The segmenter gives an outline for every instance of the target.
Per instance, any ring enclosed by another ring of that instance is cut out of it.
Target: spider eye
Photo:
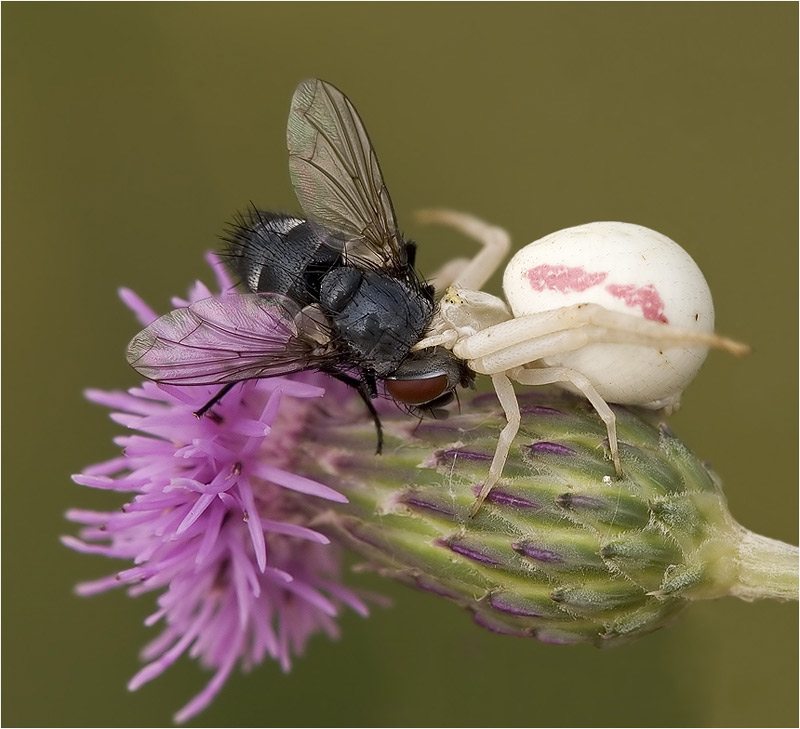
[[[421,379],[385,379],[386,391],[396,400],[409,405],[418,405],[427,403],[440,397],[448,387],[448,377],[444,374],[434,376]]]

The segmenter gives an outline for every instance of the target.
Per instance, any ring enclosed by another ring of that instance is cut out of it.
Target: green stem
[[[749,601],[757,599],[768,598],[780,600],[798,600],[798,548],[788,544],[744,530],[734,561],[737,567],[738,579],[731,589],[730,594]]]

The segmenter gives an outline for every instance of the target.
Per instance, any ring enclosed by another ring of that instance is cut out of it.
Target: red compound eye
[[[395,400],[412,405],[424,404],[437,398],[445,392],[448,382],[446,374],[423,379],[385,379],[386,390]]]

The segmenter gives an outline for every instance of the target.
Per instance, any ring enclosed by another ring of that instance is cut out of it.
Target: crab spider
[[[506,232],[466,214],[449,211],[426,211],[417,215],[421,222],[445,224],[482,243],[483,248],[471,262],[460,259],[447,265],[434,280],[438,290],[447,286],[430,327],[415,349],[440,346],[450,349],[476,373],[489,375],[508,422],[500,434],[490,469],[472,511],[473,516],[500,477],[520,422],[520,413],[512,381],[527,385],[557,384],[587,398],[607,428],[609,453],[617,476],[622,476],[614,413],[608,402],[672,411],[677,408],[683,391],[695,376],[712,346],[741,356],[750,350],[746,345],[714,334],[714,309],[708,285],[693,259],[671,239],[641,226],[615,222],[598,222],[558,231],[526,246],[513,256],[504,273],[503,288],[508,302],[479,290],[500,265],[510,246]]]

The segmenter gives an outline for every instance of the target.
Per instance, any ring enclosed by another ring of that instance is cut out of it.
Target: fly
[[[203,300],[163,315],[133,338],[126,353],[129,362],[140,375],[158,382],[175,385],[223,385],[222,391],[197,413],[201,416],[237,382],[310,370],[321,371],[355,388],[367,405],[377,428],[379,453],[383,444],[380,419],[372,402],[382,382],[389,396],[413,411],[433,413],[452,399],[455,387],[471,385],[473,372],[447,349],[438,347],[411,352],[431,323],[435,308],[433,287],[423,282],[415,269],[416,244],[403,240],[376,156],[361,119],[347,96],[325,81],[310,78],[296,87],[286,128],[291,181],[305,218],[253,209],[238,219],[227,235],[226,261],[246,290]]]

